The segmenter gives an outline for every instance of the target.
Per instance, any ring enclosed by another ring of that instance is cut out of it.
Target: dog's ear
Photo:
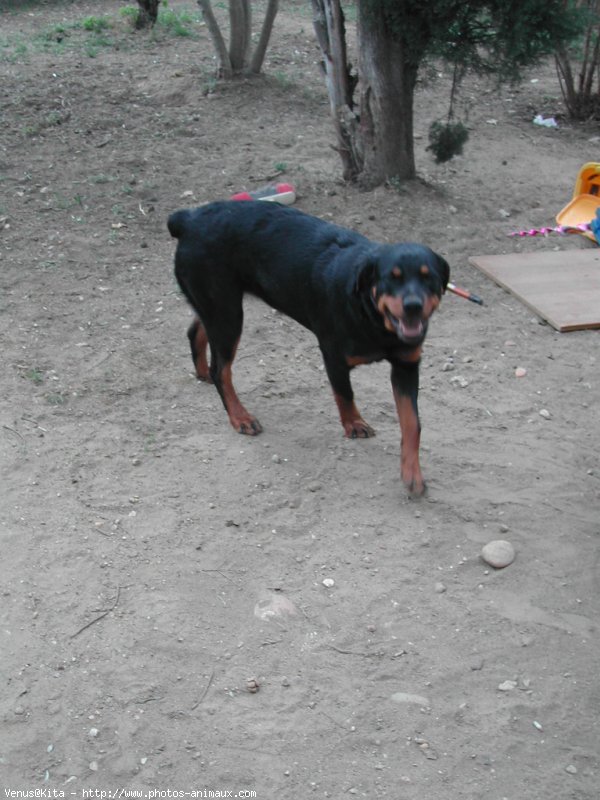
[[[447,288],[448,283],[450,279],[450,269],[449,265],[446,260],[442,257],[436,254],[437,262],[437,267],[439,272],[440,278],[442,285],[442,292],[445,293]]]
[[[358,268],[355,279],[354,290],[356,294],[361,294],[368,290],[375,284],[377,275],[377,261],[375,257],[371,255],[365,258],[363,262]]]

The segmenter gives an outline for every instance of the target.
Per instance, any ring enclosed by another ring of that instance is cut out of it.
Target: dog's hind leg
[[[229,299],[227,312],[221,306],[219,315],[202,315],[205,331],[203,335],[196,331],[196,342],[200,336],[200,345],[205,337],[210,345],[211,359],[209,375],[218,391],[231,423],[235,430],[242,434],[254,436],[261,432],[262,428],[258,420],[248,412],[241,402],[234,388],[232,378],[232,367],[242,331],[243,319],[242,299],[240,295],[238,304]]]
[[[212,382],[209,369],[206,353],[208,342],[208,338],[204,326],[199,317],[196,318],[188,329],[187,334],[190,344],[192,359],[194,363],[197,377],[201,381]]]

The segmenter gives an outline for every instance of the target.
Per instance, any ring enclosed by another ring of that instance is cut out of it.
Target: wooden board
[[[496,283],[510,292],[555,328],[562,332],[592,328],[600,328],[600,248],[588,248],[569,251],[546,251],[487,256],[473,256],[468,260]]]

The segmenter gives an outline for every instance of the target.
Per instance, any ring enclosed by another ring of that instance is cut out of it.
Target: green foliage
[[[52,393],[45,394],[45,399],[47,403],[54,406],[58,406],[63,405],[67,402],[67,398],[65,394],[61,392],[56,392]]]
[[[447,122],[433,122],[429,134],[429,147],[440,164],[461,152],[469,134],[462,123],[453,121],[453,108],[459,83],[467,72],[495,75],[499,82],[519,80],[523,69],[554,53],[579,34],[583,23],[576,6],[600,0],[435,0],[425,3],[420,0],[357,0],[364,31],[358,46],[373,46],[373,52],[380,53],[378,67],[382,76],[394,74],[391,69],[392,63],[404,84],[408,106],[402,112],[412,114],[412,97],[419,68],[432,59],[443,59],[454,68],[454,73]],[[375,168],[369,167],[377,179],[395,169],[402,175],[414,174],[414,155],[408,151],[402,164],[380,164]]]
[[[85,18],[81,23],[84,30],[98,33],[102,32],[111,27],[110,20],[106,17],[92,17]]]
[[[130,6],[125,6],[119,9],[119,13],[122,17],[128,21],[134,26],[136,22],[138,17],[139,11],[138,7]]]
[[[118,24],[117,11],[114,15],[88,16],[72,21],[39,28],[35,33],[26,37],[22,34],[0,35],[0,62],[13,63],[26,61],[37,52],[48,52],[58,56],[66,52],[77,51],[91,58],[96,58],[103,49],[115,47],[122,49],[127,48],[128,44],[123,25]],[[166,35],[174,37],[187,36],[197,36],[197,26],[200,21],[200,14],[183,10],[176,12],[163,0],[159,12],[157,24],[154,30],[155,35],[161,32]],[[131,23],[131,28],[135,27],[139,11],[137,6],[128,5],[118,9],[118,15]],[[43,0],[32,0],[32,5]],[[35,131],[27,131],[28,135],[33,135]],[[1,5],[6,0],[0,0]]]
[[[293,85],[293,80],[282,70],[278,70],[273,73],[273,77],[282,89],[290,89]]]
[[[570,40],[582,30],[582,20],[574,7],[576,0],[435,0],[425,3],[414,0],[358,0],[364,3],[368,13],[374,22],[381,14],[386,30],[400,46],[405,63],[419,66],[427,56],[441,56],[449,62],[465,69],[494,73],[502,80],[518,80],[521,68],[534,64],[541,58],[554,52],[559,44]]]
[[[177,37],[191,37],[197,35],[192,27],[200,22],[200,16],[184,10],[177,12],[168,7],[168,3],[164,2],[158,12],[156,27],[169,35]],[[119,11],[120,15],[128,21],[134,28],[137,24],[140,10],[138,6],[132,6],[128,5],[123,7]]]
[[[195,21],[192,15],[183,11],[178,13],[168,7],[163,10],[161,9],[158,16],[157,24],[172,36],[187,37],[192,35],[192,31],[190,25]]]
[[[31,367],[24,372],[24,377],[33,382],[34,384],[39,385],[44,382],[44,374],[42,370],[36,367]]]
[[[385,181],[388,187],[392,189],[399,194],[404,194],[408,191],[405,183],[402,179],[397,176],[392,176]]]
[[[468,139],[469,133],[465,126],[460,122],[454,123],[449,122],[445,123],[438,121],[434,121],[430,127],[429,132],[429,145],[426,150],[432,151],[434,155],[436,163],[443,163],[451,159],[453,156],[462,154],[464,144]]]

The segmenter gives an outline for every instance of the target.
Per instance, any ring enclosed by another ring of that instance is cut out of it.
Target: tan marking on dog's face
[[[394,325],[387,318],[386,311],[390,313],[395,318],[400,320],[404,318],[404,311],[402,298],[398,296],[388,295],[381,295],[377,299],[375,289],[373,289],[373,295],[375,299],[378,310],[384,319],[385,328],[395,333]],[[424,299],[423,311],[419,318],[423,321],[427,321],[439,306],[441,300],[435,295],[426,295]]]
[[[383,294],[378,297],[374,286],[372,292],[375,304],[382,318],[386,330],[397,335],[401,339],[408,336],[409,340],[414,337],[408,335],[418,322],[425,326],[430,317],[439,306],[440,298],[432,294],[424,294],[422,313],[417,317],[405,315],[402,296]],[[415,336],[419,335],[415,331]]]
[[[425,276],[429,275],[430,271],[428,266],[426,265],[422,265],[420,269],[420,271],[421,275]]]

